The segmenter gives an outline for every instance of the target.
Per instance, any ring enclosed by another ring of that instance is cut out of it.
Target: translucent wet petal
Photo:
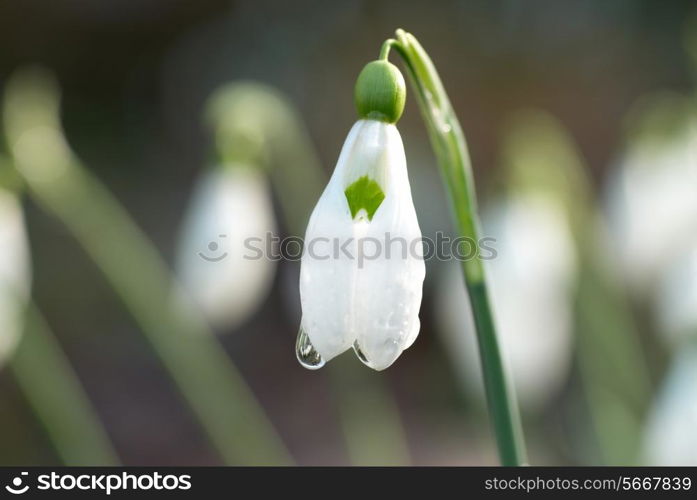
[[[419,326],[418,316],[425,272],[421,247],[421,234],[411,196],[402,141],[395,126],[374,120],[360,120],[353,128],[348,137],[331,180],[312,214],[305,239],[306,250],[302,260],[300,285],[303,310],[302,326],[323,358],[329,360],[353,346],[363,363],[377,370],[386,369],[415,340]],[[329,253],[319,254],[318,248],[329,249]],[[330,243],[317,243],[322,239],[330,239]],[[337,247],[348,252],[334,251]]]

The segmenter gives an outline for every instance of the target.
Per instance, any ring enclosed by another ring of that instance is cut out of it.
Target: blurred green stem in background
[[[623,296],[619,278],[613,268],[604,226],[598,213],[586,167],[572,141],[561,124],[543,111],[529,110],[520,112],[512,118],[503,141],[503,160],[508,177],[507,184],[511,190],[528,193],[535,192],[551,198],[559,203],[570,225],[578,261],[578,277],[576,293],[577,335],[577,357],[582,381],[603,462],[614,465],[631,465],[636,463],[642,428],[643,415],[649,403],[651,394],[649,374],[627,298]]]
[[[275,89],[253,82],[240,82],[227,85],[215,93],[208,108],[208,120],[215,129],[216,147],[223,160],[263,166],[270,176],[280,201],[287,226],[293,234],[302,235],[314,203],[319,197],[326,182],[326,175],[322,169],[313,145],[299,115],[290,103]],[[343,358],[326,367],[331,383],[336,389],[333,394],[336,399],[349,458],[354,465],[407,465],[410,461],[407,440],[396,403],[381,374],[368,373],[361,364]]]
[[[92,407],[90,402],[60,345],[36,306],[30,303],[27,308],[25,331],[17,348],[10,361],[9,365],[19,386],[47,433],[55,449],[65,465],[76,466],[105,466],[118,465],[119,461],[108,437]]]
[[[59,120],[59,92],[51,76],[37,69],[29,69],[15,75],[8,83],[5,94],[4,120],[8,143],[17,170],[24,180],[30,194],[37,202],[63,222],[95,262],[136,320],[225,462],[229,464],[290,464],[292,459],[263,410],[224,350],[195,309],[182,301],[173,308],[171,274],[153,245],[106,188],[82,166],[65,141]]]
[[[396,31],[397,40],[386,40],[379,56],[387,60],[390,47],[394,49],[403,59],[416,92],[417,98],[440,169],[441,174],[449,199],[454,223],[459,236],[479,241],[480,232],[475,191],[470,160],[464,135],[439,76],[430,58],[414,36],[401,30]],[[513,389],[510,384],[502,358],[490,303],[483,262],[478,258],[462,261],[462,269],[476,328],[484,382],[490,416],[496,436],[501,465],[521,465],[527,461],[520,417]]]
[[[343,431],[346,438],[347,453],[352,464],[364,466],[376,466],[387,465],[394,466],[410,464],[410,454],[407,440],[397,404],[384,380],[384,375],[364,368],[353,356],[344,356],[335,359],[328,369],[332,385],[337,388],[335,395],[340,412]]]

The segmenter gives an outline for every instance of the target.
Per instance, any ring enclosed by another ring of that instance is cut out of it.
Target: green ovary
[[[371,220],[384,199],[385,195],[379,184],[375,180],[371,179],[367,176],[362,176],[345,189],[345,195],[351,212],[351,216],[355,219],[357,214],[362,210],[366,212],[369,220]]]

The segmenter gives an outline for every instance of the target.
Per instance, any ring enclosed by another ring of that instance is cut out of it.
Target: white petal
[[[356,224],[360,239],[354,310],[354,325],[360,350],[372,368],[382,370],[391,365],[403,351],[413,343],[419,330],[419,313],[425,269],[421,239],[421,234],[412,199],[402,141],[395,126],[373,121],[372,137],[376,145],[376,154],[369,160],[385,165],[381,170],[389,172],[385,188],[385,198],[370,222],[364,221]]]
[[[359,121],[352,128],[346,140],[331,178],[313,211],[309,221],[304,241],[305,245],[301,262],[300,291],[303,315],[301,325],[318,353],[327,361],[349,349],[355,341],[355,334],[351,325],[352,304],[356,270],[355,265],[355,250],[354,229],[349,207],[344,192],[344,177],[347,163],[351,156],[365,122]],[[347,253],[341,252],[341,247],[346,248]]]
[[[15,348],[20,337],[23,326],[24,307],[28,299],[30,290],[31,276],[28,240],[26,235],[23,215],[21,207],[15,195],[7,191],[0,189],[0,247],[2,254],[0,261],[0,365],[6,360]]]
[[[402,142],[395,126],[371,120],[360,120],[351,130],[331,179],[311,217],[305,240],[305,251],[302,262],[300,287],[303,312],[302,326],[315,348],[327,361],[352,346],[357,340],[368,365],[376,369],[385,369],[414,341],[419,328],[418,316],[425,270],[419,246],[417,256],[409,248],[421,235],[411,197]],[[386,197],[371,220],[352,220],[344,190],[353,182],[366,174],[381,185]],[[326,252],[327,244],[321,245],[318,238],[329,238],[339,243],[352,242],[345,247],[350,254]],[[403,239],[408,254],[402,256],[401,245],[398,241],[388,259],[384,246],[386,237]],[[382,245],[378,256],[375,251],[375,240]],[[361,255],[361,249],[366,250],[367,255]],[[313,244],[315,252],[309,252]]]
[[[343,192],[334,194],[330,183],[322,196],[311,217],[305,237],[305,247],[301,263],[300,282],[300,292],[303,316],[301,326],[308,335],[312,344],[326,362],[351,347],[355,339],[355,334],[351,326],[352,300],[352,292],[355,280],[355,259],[344,254],[335,242],[339,242],[351,255],[355,255],[355,245],[350,213]]]
[[[226,165],[207,172],[196,187],[184,223],[177,250],[176,266],[177,274],[184,289],[214,325],[231,328],[236,326],[256,310],[267,295],[273,280],[275,264],[266,253],[266,245],[270,235],[275,232],[275,223],[268,185],[262,173],[255,169],[239,165]]]
[[[645,460],[651,465],[668,466],[697,466],[697,400],[697,347],[693,344],[687,344],[677,355],[671,366],[667,377],[651,412],[648,422],[644,443]]]

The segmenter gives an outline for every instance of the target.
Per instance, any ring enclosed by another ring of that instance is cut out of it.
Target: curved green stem
[[[379,60],[387,60],[389,57],[389,53],[391,49],[397,42],[396,40],[392,39],[388,39],[383,43],[379,56]]]
[[[27,400],[44,427],[59,456],[66,465],[79,466],[106,466],[117,465],[119,461],[110,441],[93,408],[78,378],[44,318],[34,304],[28,304],[27,309],[27,318],[24,334],[9,364],[16,380]]]
[[[69,148],[60,126],[58,90],[50,77],[42,73],[28,72],[14,77],[8,84],[5,95],[4,122],[9,146],[17,171],[26,183],[28,193],[45,209],[61,220],[96,264],[135,319],[214,445],[227,464],[289,464],[292,460],[280,438],[251,390],[199,313],[184,301],[173,301],[172,291],[176,286],[166,265],[152,244],[106,187],[84,167]]]
[[[414,36],[401,30],[396,30],[397,39],[382,47],[393,47],[403,59],[416,91],[418,101],[440,169],[441,175],[447,191],[455,225],[460,236],[477,242],[480,235],[476,200],[471,165],[464,135],[433,63]],[[496,435],[500,458],[503,465],[520,465],[527,461],[520,419],[513,391],[509,384],[500,350],[490,303],[483,262],[477,257],[461,263],[474,318],[490,415]]]

